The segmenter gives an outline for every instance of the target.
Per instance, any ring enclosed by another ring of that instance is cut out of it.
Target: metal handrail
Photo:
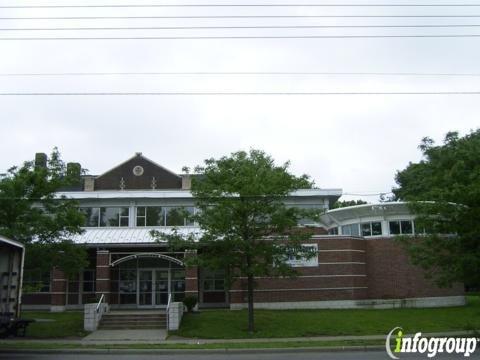
[[[105,298],[105,294],[102,294],[98,303],[97,304],[96,308],[96,312],[99,313],[100,307],[103,302],[104,302]]]
[[[169,328],[169,309],[171,304],[172,294],[173,293],[169,293],[167,305],[166,310],[166,329],[168,332]]]

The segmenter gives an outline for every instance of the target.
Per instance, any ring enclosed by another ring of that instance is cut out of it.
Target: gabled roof
[[[164,189],[182,189],[182,177],[167,169],[142,155],[142,153],[136,153],[134,156],[107,171],[94,179],[94,190],[141,190]]]
[[[175,176],[180,177],[179,175],[148,158],[143,155],[142,152],[136,152],[135,155],[112,168],[97,176],[97,179],[109,173],[118,168],[119,168],[132,160],[137,159],[135,158],[140,158],[165,171]]]

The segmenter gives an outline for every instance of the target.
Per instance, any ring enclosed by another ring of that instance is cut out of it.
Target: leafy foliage
[[[415,225],[417,230],[425,230],[427,234],[417,239],[406,238],[402,240],[414,262],[427,270],[429,275],[435,278],[439,284],[448,285],[455,281],[461,281],[476,287],[480,284],[480,217],[480,129],[460,138],[457,132],[451,132],[446,135],[443,145],[436,146],[431,138],[424,138],[419,147],[425,158],[418,163],[411,163],[396,175],[397,189],[393,189],[396,199],[410,202],[410,208],[417,216]]]
[[[337,201],[333,204],[332,209],[339,208],[347,207],[351,206],[367,204],[367,202],[359,199],[360,200],[353,200]]]
[[[64,197],[59,198],[54,194],[60,190],[77,184],[78,178],[72,173],[67,172],[66,164],[61,160],[59,151],[55,148],[47,162],[46,166],[35,166],[34,161],[27,161],[20,167],[13,167],[4,175],[0,179],[0,234],[26,244],[26,267],[48,270],[53,266],[58,266],[69,275],[86,265],[86,251],[81,247],[76,246],[69,240],[72,235],[80,233],[84,218],[77,208],[77,203]]]
[[[196,296],[186,296],[183,301],[183,303],[187,309],[188,312],[191,312],[197,304],[198,302],[198,300]]]
[[[201,229],[200,233],[186,236],[177,232],[172,235],[156,234],[161,239],[169,241],[170,245],[176,248],[198,249],[197,255],[186,260],[207,269],[225,271],[227,287],[238,277],[247,277],[249,311],[249,331],[253,331],[253,298],[254,278],[260,276],[295,275],[295,270],[286,263],[289,255],[306,258],[316,255],[311,247],[305,247],[301,244],[310,238],[311,230],[297,227],[300,219],[319,217],[319,211],[285,206],[285,199],[293,190],[311,188],[313,184],[306,175],[297,177],[288,172],[289,163],[278,166],[271,157],[258,150],[240,151],[221,158],[205,160],[205,166],[196,168],[192,183],[192,191],[198,211],[194,217]]]

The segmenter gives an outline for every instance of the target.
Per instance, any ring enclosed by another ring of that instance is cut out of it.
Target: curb
[[[365,351],[363,352],[385,350],[383,346],[345,346],[343,347],[323,347],[277,348],[234,349],[150,349],[83,349],[79,348],[65,349],[0,349],[0,354],[30,354],[34,353],[51,354],[139,354],[147,354],[170,355],[182,353],[189,354],[220,354],[224,353],[233,354],[277,353],[295,353],[300,352],[305,353],[328,352],[334,352]]]

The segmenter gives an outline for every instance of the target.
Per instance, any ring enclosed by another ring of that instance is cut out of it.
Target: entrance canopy
[[[148,252],[150,253],[139,253],[128,255],[114,261],[109,265],[114,266],[115,266],[124,262],[135,259],[144,258],[157,258],[164,259],[168,261],[173,262],[181,266],[184,266],[184,263],[180,260],[174,257],[161,253],[152,253]]]

